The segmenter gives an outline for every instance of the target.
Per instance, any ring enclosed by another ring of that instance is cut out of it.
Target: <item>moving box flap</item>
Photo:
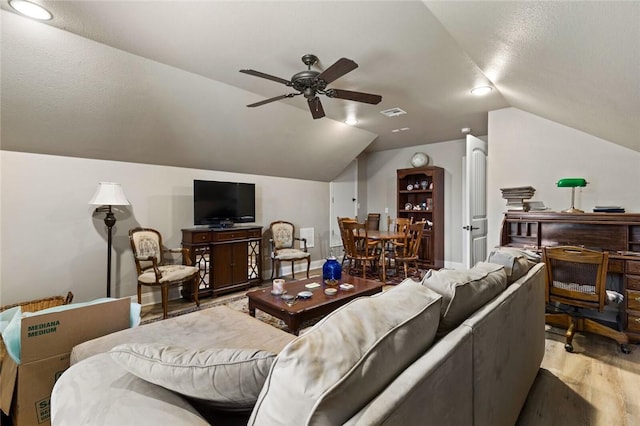
[[[8,415],[10,411],[11,404],[16,382],[18,365],[16,363],[10,356],[4,356],[2,363],[2,367],[0,370],[0,408],[4,413]]]
[[[131,300],[126,298],[99,303],[47,314],[29,316],[22,318],[21,329],[21,365],[40,359],[69,352],[77,344],[117,331],[128,328],[130,323],[130,310]]]

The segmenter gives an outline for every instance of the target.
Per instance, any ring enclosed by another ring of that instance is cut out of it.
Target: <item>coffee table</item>
[[[320,277],[301,280],[285,283],[285,293],[295,296],[300,292],[307,290],[312,292],[312,296],[308,299],[297,298],[296,303],[289,307],[279,296],[271,295],[271,287],[247,292],[249,313],[254,318],[257,309],[284,321],[290,332],[297,335],[301,325],[305,321],[314,319],[327,314],[357,297],[373,295],[382,291],[383,283],[376,281],[353,276],[343,273],[341,283],[349,283],[355,287],[350,290],[343,290],[338,287],[335,295],[329,296],[324,293],[325,286]],[[306,288],[306,284],[315,282],[321,285],[313,289]]]

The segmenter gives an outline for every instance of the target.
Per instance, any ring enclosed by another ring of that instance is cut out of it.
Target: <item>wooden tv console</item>
[[[189,248],[192,264],[200,268],[199,298],[213,296],[246,288],[260,284],[262,280],[261,250],[262,226],[239,226],[227,228],[196,228],[182,229],[182,246]],[[190,300],[193,298],[193,289],[183,288],[182,296]]]
[[[621,314],[623,328],[631,341],[640,342],[640,213],[568,213],[546,212],[507,212],[504,217],[501,232],[501,245],[527,248],[537,250],[544,246],[575,245],[609,252],[608,273],[621,278],[621,293],[625,296]]]

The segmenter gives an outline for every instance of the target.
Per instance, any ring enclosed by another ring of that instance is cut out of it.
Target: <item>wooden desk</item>
[[[568,213],[546,212],[507,212],[504,217],[501,230],[501,245],[527,248],[537,250],[544,246],[573,245],[608,251],[610,255],[608,272],[622,278],[622,292],[625,297],[621,314],[623,327],[632,342],[640,342],[640,214],[636,213]],[[639,253],[638,255],[624,255],[625,252]]]
[[[391,230],[384,231],[382,230],[368,230],[368,238],[371,240],[380,242],[381,246],[381,253],[382,275],[382,282],[385,283],[386,281],[386,264],[384,256],[385,254],[385,247],[388,242],[392,241],[396,241],[405,237],[404,233]]]

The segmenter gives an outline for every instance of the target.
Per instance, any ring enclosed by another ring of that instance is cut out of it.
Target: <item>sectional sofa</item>
[[[430,271],[420,283],[408,280],[380,294],[357,299],[330,314],[297,338],[247,315],[221,306],[119,332],[78,345],[72,351],[72,365],[58,380],[52,392],[52,425],[123,424],[150,425],[164,424],[335,425],[514,425],[540,366],[544,352],[544,263],[534,263],[518,253],[499,252],[492,258],[496,263],[480,263],[471,269]]]

